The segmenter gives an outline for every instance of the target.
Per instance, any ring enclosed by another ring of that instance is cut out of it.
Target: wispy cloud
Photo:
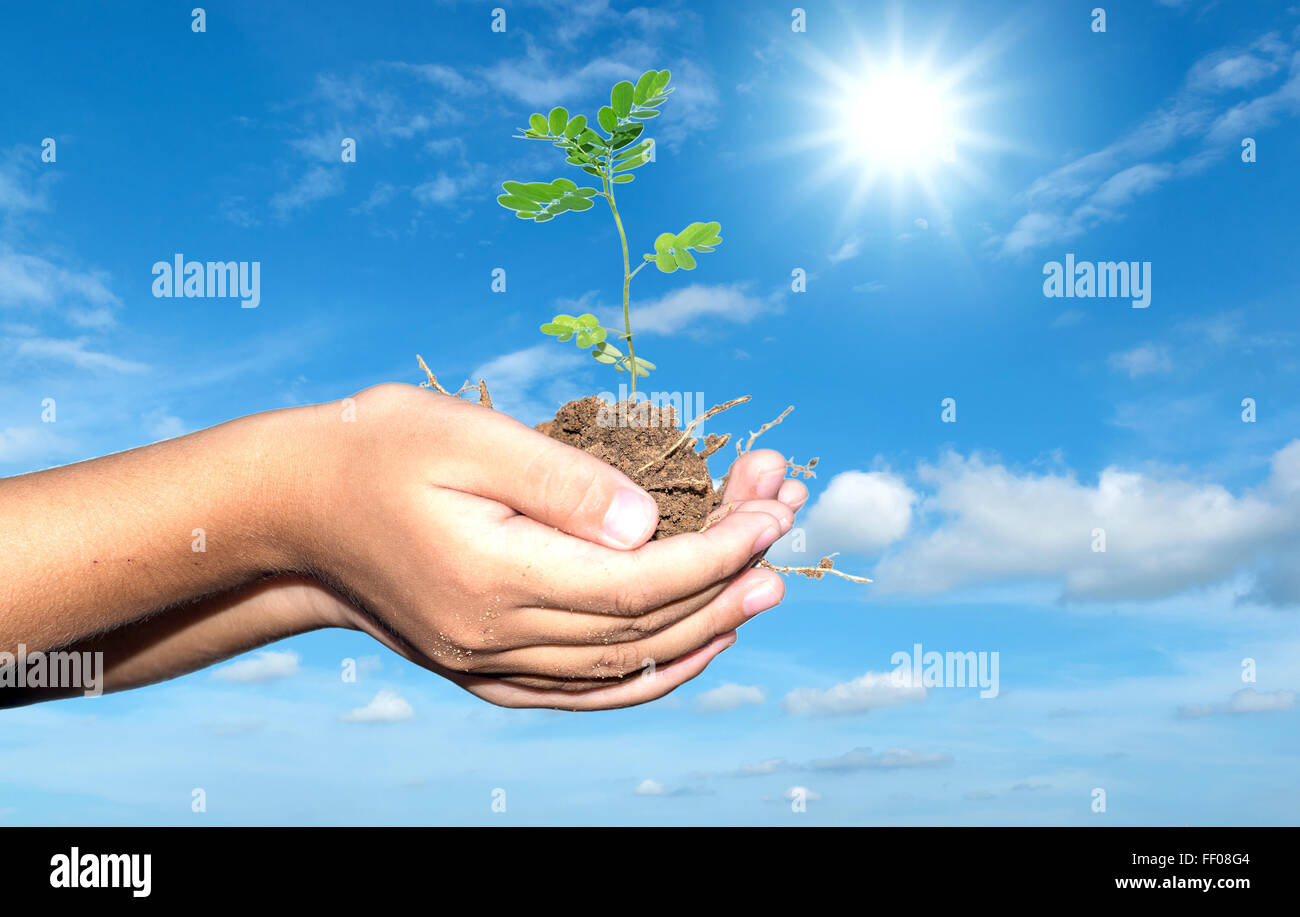
[[[727,712],[749,705],[762,705],[766,700],[766,694],[760,686],[727,683],[700,694],[696,700],[697,707],[701,712],[710,713]]]
[[[343,714],[341,718],[344,722],[365,724],[402,722],[414,719],[414,711],[410,703],[396,691],[389,689],[379,691],[367,704]]]
[[[218,680],[243,684],[262,684],[289,677],[299,672],[300,657],[297,652],[267,650],[216,669],[212,676]]]
[[[875,709],[924,700],[927,690],[922,686],[914,686],[895,677],[893,673],[869,672],[855,679],[824,689],[805,687],[792,690],[783,698],[783,708],[789,714],[797,716],[834,716],[863,714]]]
[[[1224,48],[1205,56],[1194,65],[1171,100],[1128,133],[1102,149],[1075,160],[1034,181],[1021,197],[1028,208],[1009,231],[991,238],[989,243],[1002,255],[1015,256],[1043,246],[1076,238],[1099,224],[1121,219],[1132,202],[1168,183],[1197,175],[1214,162],[1240,152],[1239,142],[1279,118],[1300,113],[1300,58],[1292,44],[1270,32],[1246,47]],[[1257,93],[1244,101],[1238,95],[1249,88]],[[1270,90],[1260,85],[1271,79],[1276,83]],[[1166,161],[1152,161],[1156,156],[1169,156]]]

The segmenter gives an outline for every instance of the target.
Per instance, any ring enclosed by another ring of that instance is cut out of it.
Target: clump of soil
[[[614,404],[592,395],[563,405],[552,420],[537,424],[537,431],[582,450],[619,469],[654,498],[659,508],[660,520],[652,539],[662,539],[678,533],[700,531],[720,502],[706,460],[726,439],[713,435],[706,436],[703,449],[696,451],[693,440],[684,441],[673,407],[641,401],[621,401]]]

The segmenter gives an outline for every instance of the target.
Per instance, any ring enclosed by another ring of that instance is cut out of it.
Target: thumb
[[[619,549],[635,548],[648,541],[658,522],[658,509],[654,500],[621,471],[587,453],[550,438],[501,413],[464,402],[465,414],[456,409],[446,438],[447,450],[442,457],[454,460],[454,477],[460,489],[500,502],[537,521],[592,542]]]

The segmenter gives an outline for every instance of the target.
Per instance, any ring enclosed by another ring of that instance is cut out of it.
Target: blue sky
[[[793,562],[831,550],[876,584],[791,581],[786,602],[743,628],[738,644],[675,695],[643,708],[593,715],[494,709],[354,634],[325,632],[290,640],[234,669],[205,672],[128,694],[6,711],[0,737],[0,821],[10,823],[1295,824],[1300,652],[1300,428],[1295,211],[1300,201],[1300,10],[1287,4],[1145,0],[1108,4],[1105,32],[1093,31],[1088,3],[805,3],[806,31],[793,31],[789,4],[542,2],[508,4],[504,33],[491,30],[492,4],[318,4],[293,16],[263,3],[209,4],[205,33],[191,31],[188,5],[8,4],[0,44],[5,116],[0,124],[0,474],[20,473],[152,442],[258,410],[335,399],[380,381],[418,381],[417,350],[445,380],[484,375],[500,406],[533,423],[569,398],[614,387],[600,366],[535,331],[555,311],[610,311],[621,283],[615,230],[600,209],[532,226],[495,204],[500,182],[570,175],[549,149],[509,138],[530,113],[560,105],[593,115],[615,81],[667,66],[678,89],[653,125],[657,157],[619,197],[634,247],[695,220],[719,220],[725,242],[690,275],[640,274],[632,292],[656,391],[700,391],[708,404],[753,395],[711,429],[753,430],[793,402],[797,410],[763,442],[792,456],[822,458],[802,524],[808,551],[777,550]],[[927,70],[955,113],[951,155],[922,167],[883,171],[853,138],[857,76],[895,60]],[[261,262],[261,303],[152,297],[152,264],[174,257]],[[1066,257],[1151,264],[1152,302],[1043,296],[1043,266]],[[919,644],[929,651],[998,653],[1000,691],[890,686],[891,656]],[[338,676],[345,657],[363,660],[356,684]],[[340,163],[341,138],[357,140],[357,162]],[[807,787],[807,811],[792,812],[790,788]],[[190,812],[193,788],[207,791],[207,813]],[[44,398],[57,399],[57,422],[40,422]],[[507,292],[490,291],[493,269],[506,269]],[[493,789],[506,790],[507,812],[491,812]],[[956,399],[956,422],[941,421],[943,399]],[[1257,162],[1241,161],[1245,137],[1256,140]]]

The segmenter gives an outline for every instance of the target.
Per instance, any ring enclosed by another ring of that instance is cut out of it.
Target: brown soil
[[[672,406],[651,405],[646,401],[609,403],[592,395],[563,405],[552,420],[537,425],[536,430],[589,453],[623,471],[656,500],[661,518],[652,539],[658,539],[684,532],[700,531],[721,500],[707,466],[707,458],[721,443],[722,437],[706,436],[704,450],[696,451],[693,437],[680,445],[668,458],[660,460],[683,437]]]

